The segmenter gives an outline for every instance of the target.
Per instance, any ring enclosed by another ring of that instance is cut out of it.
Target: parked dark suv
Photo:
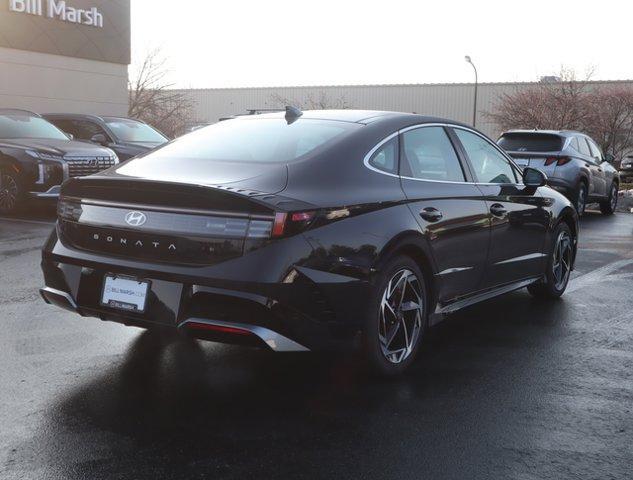
[[[612,166],[613,156],[609,155],[605,156],[595,142],[586,135],[576,131],[515,130],[504,133],[497,143],[508,152],[519,166],[537,168],[548,175],[548,184],[568,197],[576,207],[579,214],[583,214],[588,203],[598,202],[603,214],[613,214],[616,210],[618,198],[619,178],[618,171]]]
[[[0,214],[11,213],[20,208],[28,198],[56,199],[59,195],[61,183],[66,179],[95,173],[115,165],[119,162],[115,153],[108,148],[74,140],[39,115],[28,111],[9,109],[0,109]]]
[[[452,312],[525,286],[535,296],[555,299],[564,293],[575,261],[578,229],[577,214],[568,199],[545,185],[545,174],[529,167],[521,171],[494,142],[470,127],[450,121],[409,114],[350,110],[301,112],[290,108],[288,112],[240,117],[203,128],[102,173],[64,183],[57,226],[44,246],[42,266],[47,286],[41,292],[46,301],[86,316],[149,328],[170,328],[198,338],[266,347],[274,351],[301,351],[331,348],[360,349],[371,366],[384,373],[399,373],[412,362],[428,327]]]
[[[88,141],[108,147],[116,152],[122,162],[168,142],[168,138],[152,126],[138,120],[120,117],[86,115],[76,114],[44,114],[45,118],[65,132],[73,135],[76,139]]]

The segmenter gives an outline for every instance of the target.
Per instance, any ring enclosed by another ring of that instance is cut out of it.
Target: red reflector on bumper
[[[192,322],[187,324],[187,328],[199,330],[205,330],[238,335],[251,335],[250,331],[238,328],[225,326],[194,322]]]

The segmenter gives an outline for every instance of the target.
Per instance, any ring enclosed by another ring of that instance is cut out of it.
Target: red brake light
[[[191,322],[187,324],[188,328],[199,330],[207,330],[230,334],[239,335],[251,335],[250,331],[235,327],[215,325],[196,322]]]
[[[547,157],[545,161],[544,166],[550,166],[555,163],[556,163],[557,166],[562,166],[570,162],[572,158],[566,157],[556,157],[552,156],[554,157]]]
[[[275,238],[296,233],[302,230],[310,224],[315,218],[317,212],[313,211],[307,212],[296,212],[289,214],[280,212],[276,213],[272,233],[272,237]]]
[[[291,221],[294,222],[308,222],[312,220],[315,216],[315,212],[300,212],[298,213],[293,213],[291,216]]]

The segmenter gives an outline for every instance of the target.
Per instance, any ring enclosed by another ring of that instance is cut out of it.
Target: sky
[[[170,82],[181,88],[206,88],[272,86],[473,82],[474,72],[463,56],[470,55],[478,70],[480,82],[531,81],[559,72],[562,66],[574,69],[580,78],[593,69],[593,79],[633,79],[633,56],[630,52],[633,36],[633,9],[628,0],[575,1],[543,0],[524,1],[388,0],[379,1],[335,0],[132,0],[132,36],[133,64],[130,72],[148,50],[159,48],[167,61]]]

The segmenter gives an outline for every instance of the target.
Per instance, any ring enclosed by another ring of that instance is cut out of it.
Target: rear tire
[[[558,225],[554,231],[552,250],[548,259],[544,280],[528,286],[528,291],[534,296],[538,298],[553,299],[559,298],[566,290],[569,280],[573,259],[573,237],[569,226],[563,222]]]
[[[409,256],[399,255],[389,260],[377,275],[363,330],[363,355],[365,362],[372,372],[384,376],[392,376],[402,373],[414,361],[428,326],[428,299],[426,283],[420,267]]]
[[[600,208],[601,212],[605,215],[611,215],[615,213],[617,208],[618,198],[618,184],[614,181],[611,186],[610,193],[608,198],[605,202],[600,202]]]
[[[21,179],[17,173],[9,170],[0,170],[0,215],[14,214],[22,207],[24,196]]]
[[[581,181],[577,189],[574,205],[578,213],[579,217],[584,215],[586,207],[588,194],[588,190],[587,186],[584,181]]]

